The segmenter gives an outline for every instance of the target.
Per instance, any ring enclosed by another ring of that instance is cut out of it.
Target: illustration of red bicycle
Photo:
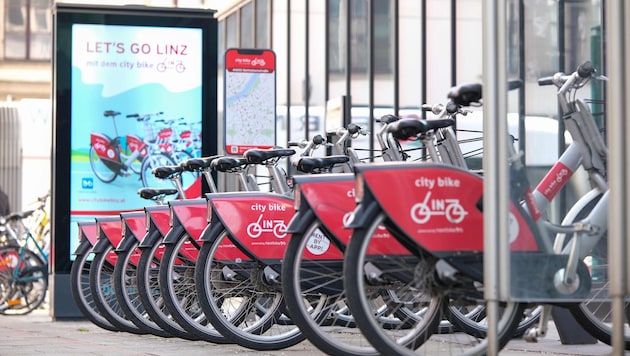
[[[287,233],[286,232],[287,226],[283,220],[263,220],[263,214],[260,215],[257,221],[250,223],[247,227],[247,232],[248,236],[252,238],[256,238],[260,237],[263,232],[272,232],[276,238],[282,238],[286,237]]]
[[[443,199],[432,201],[429,206],[429,200],[432,192],[428,191],[423,201],[412,206],[410,214],[414,222],[418,224],[425,224],[433,216],[445,216],[448,221],[454,224],[461,223],[468,213],[460,203],[458,199]]]
[[[116,117],[121,113],[112,110],[108,110],[104,112],[104,117],[111,117],[114,125],[115,138],[111,138],[107,135],[103,133],[97,133],[91,132],[90,137],[91,143],[89,153],[89,160],[92,170],[98,179],[105,183],[109,183],[119,176],[131,176],[130,171],[136,174],[139,174],[144,186],[148,186],[150,180],[152,176],[151,171],[156,167],[177,164],[170,156],[161,152],[158,147],[151,143],[144,140],[136,135],[129,134],[124,137],[124,145],[123,142],[123,137],[118,135],[116,123]],[[162,114],[160,113],[142,116],[136,115],[128,115],[128,117],[135,117],[138,121],[147,119],[147,116],[152,116]]]

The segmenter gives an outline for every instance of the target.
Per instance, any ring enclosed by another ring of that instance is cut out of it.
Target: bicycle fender
[[[368,226],[371,222],[370,217],[380,210],[382,210],[377,201],[373,200],[367,203],[362,203],[358,204],[356,209],[354,210],[352,218],[346,226],[346,228],[354,229],[355,228],[364,228]]]
[[[172,227],[164,237],[162,243],[167,244],[174,244],[184,237],[186,231],[184,227],[180,225]]]
[[[89,253],[92,248],[92,244],[88,241],[82,241],[76,249],[73,254],[78,256],[79,255],[83,255]]]
[[[124,237],[116,248],[115,252],[123,252],[128,251],[137,246],[138,240],[133,235]]]
[[[207,226],[202,233],[201,236],[198,241],[202,242],[206,242],[211,241],[214,236],[216,235],[221,231],[214,231],[216,230],[220,230],[224,229],[223,225],[219,222],[215,223],[211,223],[207,225]]]
[[[99,239],[97,243],[94,246],[92,250],[93,253],[102,253],[106,251],[111,245],[112,247],[111,241],[110,241],[107,239]]]
[[[299,234],[303,234],[308,226],[308,223],[315,219],[315,212],[311,209],[307,209],[304,211],[298,211],[293,217],[289,223],[286,232],[293,234],[297,233]]]
[[[139,248],[149,248],[153,247],[156,243],[161,242],[162,236],[160,232],[157,228],[153,228],[149,230],[149,231],[138,245]]]

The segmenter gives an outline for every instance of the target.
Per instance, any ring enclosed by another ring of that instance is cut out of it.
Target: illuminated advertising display
[[[54,129],[53,189],[55,198],[55,271],[68,272],[73,258],[72,253],[78,245],[78,221],[94,221],[95,217],[116,215],[124,211],[140,210],[154,203],[139,196],[136,192],[143,187],[176,187],[172,181],[156,179],[152,172],[158,166],[176,165],[190,158],[216,154],[217,105],[216,101],[217,49],[217,26],[213,10],[160,8],[137,6],[104,6],[55,4],[55,53],[53,61]],[[186,198],[198,198],[203,192],[201,176],[188,172],[181,176]]]

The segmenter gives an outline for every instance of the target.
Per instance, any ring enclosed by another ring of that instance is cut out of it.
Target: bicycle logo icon
[[[247,227],[247,234],[252,238],[256,238],[260,237],[263,232],[269,232],[273,233],[275,237],[280,238],[286,237],[286,232],[287,226],[283,220],[262,220],[264,214],[260,214],[258,221],[250,223]]]
[[[433,216],[445,216],[448,221],[454,224],[461,223],[468,213],[459,202],[459,199],[439,199],[429,200],[431,196],[431,192],[429,191],[422,202],[417,203],[413,205],[410,212],[412,220],[418,224],[425,224]],[[431,203],[429,207],[429,202]]]

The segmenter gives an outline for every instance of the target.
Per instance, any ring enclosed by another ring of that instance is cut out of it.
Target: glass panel
[[[269,21],[268,0],[257,0],[256,3],[255,13],[256,19],[256,46],[259,48],[267,48],[270,46],[269,41],[270,34],[269,29]]]
[[[43,60],[50,59],[52,54],[51,42],[51,38],[50,34],[32,34],[30,41],[30,59],[37,60]]]
[[[10,59],[24,59],[26,51],[26,44],[25,33],[13,32],[5,32],[5,52],[4,57]]]
[[[250,48],[254,47],[254,36],[253,31],[254,27],[253,10],[253,4],[251,2],[241,8],[240,13],[240,47],[245,48]]]
[[[237,21],[236,14],[231,14],[226,20],[226,48],[235,48],[239,46],[238,39],[237,35],[238,35]]]

